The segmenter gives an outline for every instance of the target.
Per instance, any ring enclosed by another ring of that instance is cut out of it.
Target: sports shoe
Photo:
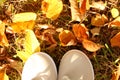
[[[47,54],[42,52],[38,52],[38,53],[33,54],[26,62],[23,68],[22,75],[22,80],[57,80],[57,72],[55,64],[52,58]]]
[[[89,59],[82,51],[78,50],[71,50],[66,53],[65,54],[61,60],[59,70],[58,80],[94,80],[94,73],[92,65]]]

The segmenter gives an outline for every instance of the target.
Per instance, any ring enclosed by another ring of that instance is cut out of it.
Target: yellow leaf
[[[36,17],[37,17],[36,13],[30,12],[27,12],[23,13],[19,13],[14,15],[12,19],[13,23],[10,24],[15,32],[19,32],[24,31],[28,29],[33,29],[35,24]]]
[[[41,6],[42,10],[43,13],[46,14],[47,19],[48,18],[51,18],[53,20],[57,19],[60,14],[61,13],[63,9],[63,5],[62,0],[43,0],[42,3],[42,8]]]
[[[118,33],[110,40],[111,44],[112,47],[116,46],[120,47],[120,32]]]
[[[9,80],[9,78],[6,74],[6,69],[5,68],[1,68],[0,66],[0,80]]]
[[[25,52],[26,52],[30,54],[31,52],[31,54],[35,52],[39,52],[40,50],[40,46],[39,48],[40,44],[35,35],[33,31],[32,30],[28,30],[25,37]]]
[[[25,51],[17,51],[17,55],[23,60],[24,63],[33,53],[41,51],[40,50],[40,44],[37,39],[33,31],[31,30],[27,30],[25,38],[25,42],[24,43],[25,47]]]
[[[17,56],[21,57],[19,58],[22,59],[23,63],[24,62],[32,55],[27,53],[28,52],[22,51],[15,51],[17,52]]]
[[[113,18],[117,18],[115,17],[119,16],[119,12],[117,8],[112,8],[111,10],[111,14]]]
[[[0,23],[0,45],[3,46],[8,46],[9,45],[8,41],[4,32],[5,32],[5,22],[4,24],[1,20]]]
[[[83,47],[87,50],[91,52],[95,52],[101,48],[102,47],[104,47],[91,41],[86,39],[85,38],[82,42]]]
[[[60,41],[62,46],[65,46],[76,45],[76,42],[75,37],[72,32],[68,30],[66,30],[62,31],[59,35],[59,39]]]
[[[19,13],[14,15],[12,19],[12,20],[14,23],[17,22],[23,22],[27,21],[36,20],[37,15],[35,14],[37,13],[29,12],[25,12],[23,13]]]

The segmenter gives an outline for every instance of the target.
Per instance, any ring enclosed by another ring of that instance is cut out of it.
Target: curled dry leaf
[[[82,43],[83,39],[88,39],[89,35],[88,29],[86,28],[84,24],[74,24],[73,27],[73,29],[72,29],[74,33],[75,36],[80,43],[81,41]]]
[[[85,39],[82,41],[82,43],[83,47],[87,50],[91,52],[95,52],[101,48],[102,46],[103,48],[103,46],[95,43],[89,40]]]
[[[112,8],[111,10],[111,14],[113,18],[117,18],[115,17],[119,16],[119,12],[117,8]]]
[[[33,29],[35,24],[35,21],[37,17],[36,13],[30,12],[26,12],[22,13],[19,13],[14,15],[12,19],[13,23],[10,24],[15,32],[19,32],[24,31],[28,29]]]
[[[57,19],[60,14],[61,13],[63,9],[63,5],[62,0],[43,0],[42,3],[42,7],[41,5],[42,11],[45,15],[46,13],[46,17],[52,19],[53,20]]]
[[[99,26],[97,27],[102,26],[108,21],[108,19],[104,14],[100,15],[101,14],[96,14],[96,16],[93,16],[91,20],[91,24],[94,26]]]
[[[76,45],[76,42],[75,37],[72,32],[68,30],[66,30],[62,31],[59,35],[59,39],[60,41],[62,46],[65,46]]]
[[[120,27],[120,17],[119,15],[116,19],[109,23],[109,26],[114,27]]]
[[[110,41],[112,47],[116,46],[120,47],[120,32],[116,34]]]
[[[91,7],[96,9],[99,10],[105,10],[107,3],[108,2],[104,3],[103,1],[94,2],[93,0]]]
[[[77,0],[69,0],[71,8],[71,11],[72,21],[81,21],[80,14],[78,6]]]

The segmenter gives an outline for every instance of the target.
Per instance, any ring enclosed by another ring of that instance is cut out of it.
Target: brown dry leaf
[[[83,47],[87,50],[91,52],[95,52],[101,48],[102,46],[103,48],[103,46],[95,43],[89,40],[85,39],[82,41],[82,43]]]
[[[101,27],[100,29],[100,27],[96,27],[90,30],[93,36],[93,37],[97,35],[99,35]]]
[[[41,6],[43,14],[44,13],[45,13],[47,18],[51,18],[53,20],[57,19],[60,14],[61,13],[63,9],[63,5],[62,0],[43,0],[42,2],[42,6]]]
[[[0,67],[0,80],[9,80],[8,76],[6,74],[6,69],[2,67]]]
[[[99,10],[105,10],[105,8],[107,4],[107,2],[104,3],[103,1],[100,1],[96,2],[92,2],[92,3],[91,7],[96,9]]]
[[[120,32],[119,32],[110,40],[111,44],[112,47],[116,46],[120,47]]]
[[[5,32],[5,22],[4,24],[1,20],[0,23],[0,45],[4,46],[8,46],[9,45],[8,41],[4,32]]]
[[[114,27],[120,27],[120,17],[119,15],[116,19],[109,23],[109,26]]]
[[[59,35],[59,39],[60,41],[62,46],[65,46],[76,45],[76,42],[75,37],[72,32],[68,30],[66,30],[62,31]]]
[[[13,23],[10,24],[12,27],[14,31],[20,33],[18,32],[24,31],[28,29],[33,29],[35,24],[36,17],[37,17],[36,13],[30,12],[26,12],[22,13],[19,13],[14,15],[12,19]]]
[[[72,21],[81,21],[80,14],[78,6],[77,0],[69,0],[71,8],[71,11]]]
[[[117,69],[117,71],[115,71],[112,75],[112,79],[110,80],[119,80],[120,74],[120,63]]]
[[[72,29],[74,33],[75,36],[80,43],[81,41],[82,43],[83,39],[88,39],[89,35],[88,30],[85,26],[84,24],[74,24],[73,27],[73,29]]]
[[[108,19],[104,14],[100,15],[101,14],[96,14],[95,18],[94,15],[91,20],[91,24],[94,26],[98,26],[99,27],[104,25],[108,20]]]

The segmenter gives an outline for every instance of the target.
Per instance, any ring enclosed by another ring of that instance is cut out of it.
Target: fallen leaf
[[[17,55],[23,60],[24,63],[33,53],[41,51],[40,50],[40,46],[39,48],[40,44],[35,35],[33,31],[31,30],[27,30],[25,38],[24,47],[25,45],[25,51],[17,51]]]
[[[62,0],[43,0],[42,3],[42,4],[41,8],[43,13],[46,14],[46,17],[52,19],[53,20],[57,19],[60,14],[61,13],[63,9],[63,5]]]
[[[91,52],[95,52],[101,48],[102,47],[104,47],[91,41],[86,39],[85,38],[82,42],[83,47],[87,50]]]
[[[111,14],[113,18],[117,18],[115,17],[119,16],[119,12],[117,8],[112,8],[111,10]]]
[[[9,44],[5,34],[5,22],[4,24],[1,20],[0,23],[0,45],[3,46],[8,46]]]
[[[0,80],[9,80],[9,78],[6,73],[6,68],[0,67]]]
[[[79,4],[80,2],[80,8],[79,6],[80,10],[80,14],[82,15],[85,15],[86,11],[87,10],[88,10],[90,6],[89,5],[89,0],[80,0]]]
[[[14,15],[12,19],[13,23],[10,24],[15,32],[19,32],[24,31],[28,29],[33,29],[35,24],[36,17],[37,17],[36,13],[30,12],[27,12],[23,13],[19,13]]]
[[[120,32],[118,32],[110,41],[112,47],[116,46],[120,47]]]
[[[107,3],[106,1],[105,3],[102,1],[94,2],[93,0],[91,7],[96,9],[99,10],[105,10]]]
[[[82,43],[83,39],[88,39],[89,35],[88,29],[86,28],[84,24],[74,24],[73,27],[73,29],[72,29],[74,33],[75,36],[80,43],[81,41]]]
[[[91,20],[91,24],[94,26],[98,26],[99,27],[104,25],[108,20],[108,19],[104,14],[100,15],[101,14],[96,14],[96,16],[93,16]]]
[[[76,45],[76,42],[75,37],[72,32],[68,30],[66,30],[62,31],[59,35],[59,39],[61,43],[62,46],[67,46]]]
[[[120,16],[118,16],[118,17],[113,20],[113,21],[109,23],[109,26],[114,27],[120,27]]]
[[[12,19],[12,20],[14,23],[18,22],[22,22],[29,21],[34,20],[32,21],[36,20],[37,15],[35,14],[37,13],[29,12],[25,12],[23,13],[19,13],[14,15]]]
[[[100,27],[96,27],[90,30],[93,36],[93,37],[97,35],[99,35],[101,27],[100,29]]]
[[[120,63],[117,69],[112,75],[112,79],[110,80],[119,80],[120,74]]]
[[[78,4],[77,0],[69,0],[71,8],[71,11],[72,21],[81,21],[80,14],[78,6]]]

